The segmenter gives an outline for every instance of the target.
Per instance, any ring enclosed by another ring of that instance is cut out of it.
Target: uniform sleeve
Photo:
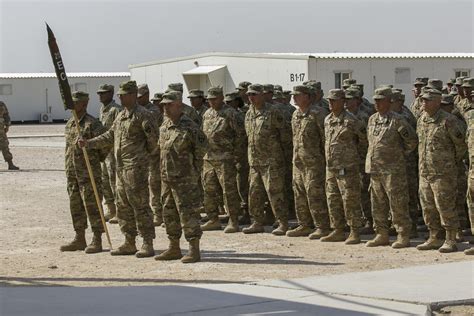
[[[367,130],[363,121],[359,120],[356,120],[354,126],[358,142],[357,148],[359,155],[361,159],[365,159],[365,158],[367,154],[368,147]]]
[[[204,133],[200,128],[197,127],[192,129],[192,138],[194,153],[194,165],[196,168],[199,174],[202,172],[203,162],[203,158],[206,152],[207,148],[207,141],[206,137]]]
[[[397,130],[403,142],[404,152],[405,150],[405,155],[407,155],[411,152],[417,147],[418,143],[418,139],[415,131],[409,124],[405,119],[400,119],[399,122],[399,126]]]
[[[319,111],[316,116],[316,124],[320,137],[320,146],[323,157],[325,156],[325,151],[324,153],[325,147],[325,116],[323,111]]]
[[[87,145],[90,148],[109,148],[113,147],[114,137],[114,131],[116,126],[116,122],[115,120],[111,128],[107,131],[101,134],[100,135],[88,140]]]
[[[91,128],[91,132],[92,138],[94,138],[105,133],[106,129],[103,125],[99,120],[97,120],[92,124]],[[99,153],[98,151],[100,161],[106,160],[105,159],[112,148],[114,146],[105,146],[98,149]]]
[[[458,123],[453,120],[448,119],[447,121],[446,119],[446,128],[448,132],[450,138],[454,145],[455,149],[456,160],[461,161],[464,157],[466,153],[467,149],[467,146],[465,142],[465,131],[463,127]]]
[[[292,162],[292,139],[291,124],[289,127],[285,120],[283,114],[278,110],[273,111],[273,122],[275,126],[278,131],[281,145],[284,153],[286,162]]]
[[[153,119],[153,114],[146,112],[143,117],[142,124],[143,131],[146,137],[146,148],[148,153],[152,155],[153,155],[157,154],[158,148],[159,134],[158,125]]]

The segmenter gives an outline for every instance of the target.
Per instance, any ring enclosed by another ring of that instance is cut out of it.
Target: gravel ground
[[[0,285],[7,286],[29,285],[84,286],[115,286],[178,283],[203,283],[252,282],[265,279],[278,279],[368,271],[468,260],[472,259],[460,252],[449,254],[441,254],[436,251],[420,252],[414,248],[395,250],[389,247],[367,248],[362,244],[349,246],[342,243],[323,243],[302,238],[277,237],[268,233],[255,235],[233,234],[224,234],[220,231],[204,233],[201,244],[202,252],[202,263],[187,265],[176,262],[156,262],[153,258],[139,259],[132,257],[111,257],[107,250],[99,254],[87,255],[82,252],[60,253],[59,247],[74,237],[69,211],[64,171],[63,138],[39,138],[35,139],[11,139],[11,148],[15,162],[22,170],[18,172],[8,172],[5,164],[0,164],[0,241]],[[63,133],[63,125],[31,125],[13,126],[10,135],[51,134]],[[164,228],[156,228],[155,250],[157,254],[166,248],[167,242]],[[117,225],[109,225],[113,245],[116,247],[124,240]],[[458,245],[461,251],[469,246],[466,242]],[[180,245],[187,250],[187,245],[183,238]],[[421,238],[411,242],[415,245],[422,242]],[[87,230],[87,239],[91,239],[91,232]],[[138,238],[138,247],[142,241]]]

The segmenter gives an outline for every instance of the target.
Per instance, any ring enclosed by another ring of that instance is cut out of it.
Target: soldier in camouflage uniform
[[[116,160],[117,176],[116,181],[117,199],[117,216],[121,230],[125,237],[125,242],[115,250],[111,251],[111,255],[135,255],[139,258],[154,256],[153,243],[155,232],[153,222],[153,215],[149,203],[149,191],[148,182],[150,158],[157,151],[158,137],[157,125],[149,112],[144,107],[137,105],[137,86],[135,81],[128,81],[122,83],[118,92],[123,109],[119,114],[111,128],[106,133],[91,139],[80,139],[79,144],[93,149],[114,146],[114,155]],[[143,239],[141,250],[137,252],[135,241],[138,230]]]
[[[416,78],[414,84],[413,83],[414,88],[412,90],[414,95],[414,99],[410,107],[410,109],[417,120],[421,115],[422,111],[422,105],[421,94],[422,88],[426,86],[428,83],[428,78]]]
[[[317,108],[321,108],[322,112],[325,118],[329,113],[329,104],[323,97],[323,91],[321,88],[321,83],[314,80],[310,80],[303,83],[303,85],[311,86],[312,90],[311,101],[312,106]]]
[[[248,87],[247,94],[252,104],[245,118],[245,127],[248,139],[248,157],[250,168],[249,180],[250,184],[249,195],[249,209],[254,222],[250,227],[243,229],[243,233],[258,233],[264,231],[263,223],[264,219],[264,200],[268,197],[274,215],[280,225],[271,232],[275,235],[284,235],[288,228],[288,203],[286,199],[284,186],[285,176],[285,165],[292,153],[287,151],[291,148],[291,133],[287,127],[282,113],[264,101],[263,86],[259,84],[254,84]]]
[[[359,230],[362,225],[360,174],[359,170],[361,158],[366,156],[367,148],[367,137],[365,124],[345,109],[345,92],[341,89],[331,89],[328,96],[331,112],[325,119],[325,146],[326,168],[326,188],[327,202],[333,231],[327,236],[320,239],[324,242],[334,242],[343,241],[347,244],[360,244],[360,235]],[[350,234],[347,238],[344,229],[347,224],[350,228]]]
[[[188,98],[190,99],[191,105],[196,111],[199,115],[202,121],[204,114],[207,110],[209,108],[206,104],[205,100],[204,93],[202,90],[194,89],[189,91],[189,95]]]
[[[362,103],[360,105],[361,110],[365,112],[366,112],[369,117],[373,114],[375,113],[374,103],[373,105],[368,99],[364,98],[364,85],[359,83],[353,83],[355,84],[351,84],[351,85],[348,89],[356,88],[357,89],[360,91],[360,97],[362,101]]]
[[[115,159],[112,149],[107,156],[104,162],[101,163],[102,173],[102,186],[104,199],[108,212],[105,216],[106,220],[113,224],[117,224],[118,220],[116,217],[116,193],[115,186],[116,180]],[[116,117],[121,110],[121,106],[116,103],[113,98],[114,92],[114,85],[104,84],[98,88],[97,93],[102,104],[99,115],[99,119],[106,130],[110,129]]]
[[[424,112],[418,121],[417,131],[419,139],[419,162],[420,198],[425,222],[429,230],[429,239],[424,243],[416,247],[420,250],[438,249],[443,253],[457,251],[455,238],[459,224],[458,212],[454,209],[456,204],[458,164],[463,158],[467,148],[465,143],[464,132],[454,116],[440,109],[441,103],[441,92],[430,88],[422,94]],[[444,243],[438,238],[438,234],[443,227],[446,231],[446,238]]]
[[[457,94],[454,98],[454,104],[456,108],[458,108],[458,110],[462,110],[458,106],[458,104],[466,97],[462,88],[463,83],[465,78],[467,77],[460,76],[462,77],[457,77],[455,81],[455,85]]]
[[[469,162],[468,185],[467,198],[467,202],[469,210],[469,214],[471,233],[474,234],[474,111],[471,110],[467,112],[466,111],[465,116],[466,122],[468,127],[466,137],[466,142],[468,146]],[[474,247],[470,247],[463,252],[467,255],[474,255]],[[471,100],[474,96],[474,90],[471,94]]]
[[[366,243],[367,247],[383,246],[389,244],[389,212],[390,212],[393,224],[398,234],[397,239],[392,245],[393,248],[401,248],[410,246],[409,236],[411,225],[408,206],[409,201],[406,168],[406,156],[416,148],[417,142],[416,133],[404,118],[398,114],[390,111],[392,89],[388,87],[376,89],[373,97],[376,103],[375,107],[377,112],[369,118],[368,129],[368,138],[369,144],[365,169],[370,175],[370,189],[373,221],[376,234],[375,238]]]
[[[203,125],[202,124],[202,119],[201,117],[195,109],[191,106],[183,102],[183,113],[185,114],[199,126]],[[181,83],[171,83],[168,85],[168,89],[164,92],[176,91],[181,92],[179,93],[183,94],[183,84]]]
[[[90,96],[86,93],[81,91],[77,91],[72,94],[75,110],[79,121],[80,135],[78,134],[74,118],[70,118],[66,124],[65,133],[66,142],[65,155],[65,165],[67,181],[67,187],[69,198],[71,215],[74,229],[76,233],[73,241],[60,247],[60,251],[70,251],[85,250],[86,253],[96,253],[102,251],[102,242],[101,238],[104,228],[102,224],[93,189],[88,172],[84,156],[82,151],[76,143],[79,137],[93,138],[103,133],[105,130],[100,121],[87,114],[87,107]],[[100,163],[106,156],[109,149],[105,150],[92,149],[88,150],[88,155],[91,168],[94,175],[97,188],[100,197],[102,197],[101,182],[101,168]],[[87,218],[89,220],[93,234],[93,238],[91,243],[86,249],[85,230],[87,227]]]
[[[4,102],[0,101],[0,149],[2,152],[5,161],[7,162],[9,170],[19,170],[19,168],[12,163],[13,157],[9,149],[9,144],[7,135],[11,122],[7,107]]]
[[[199,126],[183,113],[182,93],[175,91],[171,91],[164,94],[162,100],[167,118],[160,128],[159,146],[160,150],[160,162],[162,186],[163,215],[169,242],[169,248],[154,258],[158,260],[180,260],[184,263],[191,263],[200,261],[200,254],[199,243],[202,233],[196,213],[197,209],[200,205],[200,198],[198,194],[198,179],[202,170],[203,158],[206,148],[206,138]],[[189,243],[189,251],[187,255],[182,257],[179,241],[183,231],[186,239]]]
[[[242,110],[245,114],[247,112],[250,107],[250,102],[248,97],[246,93],[247,93],[248,88],[251,84],[251,83],[247,81],[242,81],[244,82],[240,82],[237,88],[238,89],[240,98],[244,101],[244,107],[243,105]]]
[[[295,208],[298,221],[298,226],[285,234],[289,237],[310,236],[309,239],[318,239],[329,234],[329,219],[324,188],[325,182],[324,137],[324,115],[322,109],[311,105],[312,87],[305,85],[299,85],[294,87],[292,93],[298,108],[293,114],[292,120],[293,142],[293,187],[295,199]],[[313,226],[317,228],[313,233]]]
[[[472,101],[471,97],[471,93],[474,87],[474,78],[465,78],[461,87],[462,93],[463,93],[465,97],[457,103],[457,108],[462,115],[463,115],[474,107],[474,103]]]
[[[239,122],[238,114],[234,109],[223,102],[224,98],[221,87],[211,87],[208,91],[207,99],[211,107],[206,112],[203,117],[203,124],[202,128],[208,142],[208,146],[204,158],[202,177],[204,192],[204,206],[209,220],[204,224],[200,226],[203,231],[212,230],[220,230],[221,227],[218,216],[218,208],[222,201],[224,201],[224,205],[229,214],[229,222],[223,233],[234,233],[239,231],[238,218],[240,207],[240,200],[237,187],[237,175],[236,164],[243,150],[245,130],[243,125]]]

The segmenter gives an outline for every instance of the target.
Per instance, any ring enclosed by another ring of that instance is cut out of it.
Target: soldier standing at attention
[[[104,162],[101,163],[102,173],[102,184],[104,200],[108,211],[104,218],[112,224],[117,224],[118,220],[116,217],[116,200],[117,200],[115,187],[116,181],[116,172],[115,159],[112,149],[107,156]],[[113,100],[114,92],[114,85],[104,84],[98,88],[97,93],[102,104],[100,110],[99,119],[106,130],[110,129],[112,125],[122,108]]]
[[[244,233],[259,233],[264,232],[264,205],[267,195],[269,200],[273,213],[278,222],[278,227],[271,232],[275,235],[284,235],[288,229],[288,202],[285,196],[285,163],[292,153],[287,151],[292,148],[290,131],[287,127],[282,113],[264,100],[263,91],[263,86],[259,84],[254,84],[248,87],[247,94],[252,104],[245,118],[245,127],[248,138],[248,153],[250,170],[249,175],[249,209],[254,221],[250,227],[242,229]]]
[[[421,115],[422,109],[421,92],[422,88],[428,84],[428,78],[416,78],[414,84],[413,83],[414,88],[412,90],[414,97],[414,99],[410,107],[410,109],[417,120]]]
[[[468,187],[467,196],[467,202],[469,211],[469,215],[470,223],[471,233],[474,232],[474,111],[471,110],[465,113],[465,117],[468,128],[466,137],[466,141],[468,146],[469,160]],[[467,255],[474,255],[474,247],[470,247],[463,252]],[[474,95],[474,90],[471,94],[471,100]]]
[[[237,88],[238,89],[240,98],[244,101],[244,105],[242,108],[242,112],[246,113],[250,107],[250,101],[247,94],[246,95],[249,85],[250,87],[251,83],[247,81],[242,81],[244,82],[240,82]]]
[[[329,234],[329,219],[324,188],[325,184],[324,131],[324,116],[322,108],[316,107],[311,105],[311,101],[312,87],[305,85],[299,85],[294,87],[292,93],[296,104],[298,108],[293,114],[292,120],[293,142],[293,187],[295,199],[295,208],[298,221],[298,226],[294,229],[287,231],[286,236],[291,237],[296,237],[309,236],[310,239],[318,239]],[[316,227],[316,231],[313,232],[312,226]]]
[[[365,124],[345,109],[345,92],[341,89],[331,89],[328,98],[331,112],[325,119],[325,146],[326,168],[326,194],[333,231],[327,236],[321,238],[321,242],[334,242],[343,241],[347,244],[360,244],[360,229],[362,225],[360,165],[361,158],[366,156],[367,150],[367,136]],[[350,228],[350,234],[346,240],[344,229],[347,224]]]
[[[209,107],[205,104],[205,100],[204,93],[202,90],[195,89],[189,91],[189,95],[188,97],[190,100],[191,106],[194,108],[201,118],[202,121],[203,117],[203,116],[206,111]]]
[[[74,229],[76,233],[73,241],[60,247],[60,251],[70,251],[85,250],[86,253],[96,253],[102,251],[102,241],[101,237],[104,231],[93,189],[88,172],[84,156],[82,151],[76,143],[79,137],[83,137],[92,138],[102,134],[105,130],[100,121],[87,114],[87,107],[89,100],[89,95],[81,91],[77,91],[71,94],[75,110],[79,121],[80,135],[77,134],[76,121],[71,117],[66,124],[65,133],[66,142],[65,157],[65,165],[67,181],[67,187],[70,204],[70,210]],[[100,162],[106,155],[108,150],[89,149],[88,153],[90,164],[96,181],[98,192],[100,197],[102,196],[101,187],[101,169]],[[86,248],[85,232],[88,217],[93,233],[93,238],[91,244]]]
[[[420,198],[425,222],[429,230],[429,239],[424,243],[416,247],[421,250],[439,249],[441,253],[453,252],[457,251],[455,238],[459,225],[458,213],[455,209],[456,204],[457,186],[458,164],[463,158],[466,151],[465,136],[455,116],[441,110],[441,92],[433,89],[428,89],[422,95],[424,113],[418,121],[417,131],[419,139],[419,162]],[[437,235],[443,227],[446,231],[446,237],[444,245]]]
[[[150,113],[143,107],[137,104],[137,86],[135,81],[128,81],[122,83],[118,92],[123,109],[119,114],[111,128],[105,133],[97,137],[90,139],[81,138],[78,144],[92,149],[114,146],[114,154],[116,161],[117,174],[116,185],[118,199],[117,204],[117,216],[121,230],[125,237],[125,242],[115,250],[111,251],[111,255],[135,255],[139,258],[154,256],[153,243],[155,236],[152,212],[149,203],[149,188],[148,181],[150,158],[157,151],[158,137],[158,131]],[[135,241],[138,230],[143,239],[141,250],[137,252]]]
[[[0,100],[0,149],[2,152],[4,159],[8,165],[8,170],[19,170],[19,168],[14,165],[12,161],[13,157],[9,149],[9,144],[7,136],[8,131],[11,124],[10,118],[6,104]]]
[[[206,148],[206,138],[199,126],[183,113],[182,93],[175,91],[169,91],[163,95],[163,102],[167,118],[160,128],[159,146],[160,150],[160,164],[162,185],[163,216],[169,241],[169,248],[154,258],[158,260],[180,260],[184,263],[191,263],[200,261],[200,247],[199,243],[202,233],[196,213],[201,204],[198,189],[198,179],[202,170],[203,158]],[[183,230],[186,239],[189,243],[189,252],[183,258],[180,247],[180,240]]]
[[[411,223],[408,206],[409,201],[406,168],[406,156],[416,148],[417,142],[416,133],[401,115],[390,111],[392,91],[391,87],[383,87],[375,90],[374,96],[376,112],[369,118],[368,129],[368,140],[369,144],[365,169],[370,175],[370,186],[372,213],[376,235],[374,239],[367,242],[365,246],[370,247],[389,245],[389,215],[391,214],[392,222],[398,234],[397,239],[392,245],[393,248],[399,248],[408,247],[410,243],[409,238]]]

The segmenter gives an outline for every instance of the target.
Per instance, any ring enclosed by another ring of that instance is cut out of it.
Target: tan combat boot
[[[276,236],[284,236],[288,230],[288,225],[287,221],[283,220],[280,220],[279,223],[278,227],[272,231],[272,234]]]
[[[443,240],[442,240],[438,238],[439,232],[439,231],[434,230],[430,230],[429,232],[429,236],[428,240],[421,244],[417,246],[416,245],[416,249],[421,250],[432,250],[439,249],[443,244]]]
[[[218,217],[214,219],[209,219],[205,224],[201,225],[201,230],[204,231],[208,231],[221,230],[222,228]]]
[[[153,223],[155,227],[160,227],[163,223],[163,219],[162,214],[154,214],[153,217]]]
[[[324,237],[320,238],[320,241],[323,242],[339,242],[344,241],[346,240],[346,236],[344,230],[345,229],[334,229],[330,234]]]
[[[395,249],[410,247],[410,236],[411,232],[409,233],[404,232],[402,233],[398,233],[396,241],[392,243],[391,247]]]
[[[103,248],[102,247],[102,242],[101,235],[102,237],[102,232],[94,232],[92,241],[91,242],[85,249],[85,253],[90,254],[102,252]]]
[[[443,253],[447,253],[456,252],[458,249],[456,243],[456,236],[457,230],[446,230],[446,238],[444,244],[439,248],[439,252]]]
[[[366,243],[366,247],[370,247],[385,246],[389,245],[389,235],[387,231],[380,231],[382,232],[377,232],[377,233],[374,239],[371,240]]]
[[[20,168],[14,165],[12,161],[13,160],[9,160],[7,161],[8,165],[8,170],[19,170]]]
[[[155,254],[153,247],[153,239],[151,238],[145,238],[144,237],[143,242],[141,249],[137,252],[135,254],[136,257],[138,258],[153,257]]]
[[[245,234],[261,233],[265,232],[264,227],[262,224],[255,222],[254,223],[249,226],[250,227],[244,228],[243,227],[242,232]]]
[[[357,244],[358,244],[361,242],[359,230],[358,228],[353,228],[351,227],[350,233],[348,237],[345,241],[344,243],[348,245]]]
[[[310,235],[313,231],[313,229],[312,228],[305,225],[300,225],[294,229],[287,231],[286,234],[287,237],[305,237]]]
[[[81,250],[81,251],[85,249],[87,246],[85,238],[85,231],[83,230],[79,230],[78,232],[77,230],[74,239],[69,243],[60,247],[60,251],[65,252]]]
[[[474,255],[474,247],[470,247],[470,248],[464,250],[464,254],[467,255]]]
[[[234,233],[238,232],[240,228],[239,229],[238,218],[236,217],[230,217],[227,225],[224,230],[224,233]]]
[[[135,237],[131,237],[127,236],[125,242],[116,249],[111,251],[111,255],[113,256],[120,255],[134,255],[137,251],[137,249],[135,243]]]
[[[116,205],[113,203],[107,203],[106,206],[108,211],[104,216],[105,220],[108,221],[112,218],[116,216]]]
[[[200,255],[199,242],[200,240],[196,238],[196,239],[191,240],[189,243],[189,249],[188,254],[181,258],[182,263],[192,263],[199,262],[201,259]]]
[[[320,239],[321,238],[325,236],[328,236],[331,232],[331,230],[326,228],[317,228],[313,233],[309,235],[309,239],[314,240]]]
[[[178,260],[182,258],[183,257],[181,252],[179,239],[172,239],[174,240],[169,240],[169,245],[168,249],[161,253],[161,254],[154,257],[155,259],[160,261],[165,260]]]

